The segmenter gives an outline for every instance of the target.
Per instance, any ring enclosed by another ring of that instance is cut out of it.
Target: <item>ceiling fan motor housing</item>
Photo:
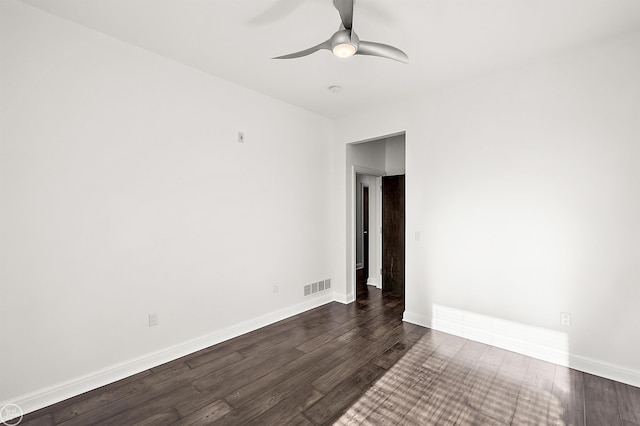
[[[353,56],[357,52],[359,45],[359,39],[356,33],[352,30],[344,29],[345,30],[340,30],[333,34],[330,40],[331,45],[331,49],[336,56],[341,57],[346,57]]]

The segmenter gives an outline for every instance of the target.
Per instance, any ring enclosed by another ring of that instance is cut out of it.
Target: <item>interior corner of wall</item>
[[[431,319],[428,317],[421,314],[409,311],[405,311],[403,315],[403,321],[406,322],[428,328],[432,328]]]
[[[334,295],[333,300],[340,303],[344,304],[348,304],[354,301],[355,301],[355,297],[353,293],[341,293],[336,292]]]

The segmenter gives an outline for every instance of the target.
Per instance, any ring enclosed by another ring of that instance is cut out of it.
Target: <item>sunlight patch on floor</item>
[[[566,425],[567,403],[571,387],[569,369],[501,349],[435,331],[430,331],[421,338],[336,421],[337,425],[369,424],[374,425],[390,424],[401,425],[481,424],[485,425],[516,424],[539,424]]]

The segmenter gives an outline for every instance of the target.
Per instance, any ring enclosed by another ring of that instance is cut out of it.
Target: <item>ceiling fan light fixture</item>
[[[408,63],[409,58],[404,52],[395,47],[385,44],[367,41],[361,41],[356,33],[353,29],[353,10],[354,0],[333,0],[334,7],[336,8],[340,16],[341,22],[339,29],[327,40],[315,46],[304,50],[281,56],[276,57],[273,59],[289,59],[298,58],[312,54],[320,50],[328,50],[332,51],[333,55],[340,58],[348,58],[354,55],[365,55],[381,57],[395,60],[401,62]]]
[[[333,54],[337,57],[342,58],[347,58],[353,56],[356,52],[357,50],[355,46],[349,43],[343,43],[335,46],[332,50]]]

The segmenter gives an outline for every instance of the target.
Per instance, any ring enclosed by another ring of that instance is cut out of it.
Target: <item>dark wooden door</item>
[[[382,178],[382,225],[383,229],[382,242],[382,290],[404,295],[405,283],[405,175],[397,176],[386,176]]]

